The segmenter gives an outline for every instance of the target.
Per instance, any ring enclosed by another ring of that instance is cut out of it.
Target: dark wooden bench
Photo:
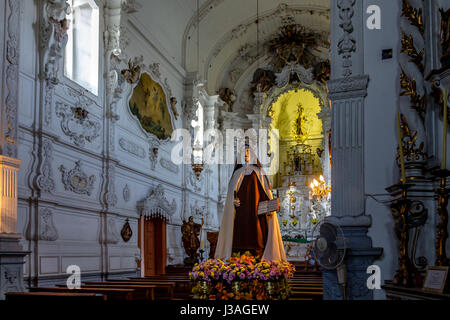
[[[170,299],[174,299],[174,289],[176,285],[176,282],[158,281],[145,281],[123,280],[109,280],[104,282],[84,282],[85,285],[94,286],[94,285],[109,286],[115,286],[128,287],[133,286],[149,287],[153,288],[153,293],[157,289],[161,289],[166,290]]]
[[[80,293],[58,292],[10,292],[5,294],[6,300],[11,301],[35,300],[60,299],[73,299],[91,301],[99,301],[103,300],[103,296],[101,294],[93,293]]]
[[[130,281],[138,283],[147,283],[158,284],[156,285],[163,283],[174,283],[174,295],[184,298],[189,298],[191,295],[192,281],[188,279],[185,278],[181,279],[172,279],[150,278],[147,277],[143,278],[131,278],[127,281]]]
[[[122,283],[99,282],[86,282],[82,284],[82,288],[111,288],[130,289],[134,289],[135,293],[134,297],[137,298],[139,293],[148,300],[155,300],[155,289],[158,286],[151,284],[144,284]]]
[[[30,292],[50,292],[73,293],[93,293],[102,294],[105,301],[110,300],[132,300],[133,298],[134,289],[108,288],[85,288],[85,287],[78,289],[72,289],[61,287],[36,287],[30,288]]]

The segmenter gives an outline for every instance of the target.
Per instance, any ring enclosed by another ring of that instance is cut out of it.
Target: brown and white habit
[[[252,151],[250,162],[240,165],[236,165],[228,186],[228,191],[226,200],[215,254],[215,258],[226,259],[230,257],[235,252],[239,252],[243,253],[248,250],[257,254],[262,254],[262,259],[269,260],[286,261],[286,257],[279,226],[276,211],[266,215],[258,215],[258,203],[262,201],[273,199],[272,190],[269,182],[259,162]],[[235,194],[241,204],[236,208],[234,204]]]

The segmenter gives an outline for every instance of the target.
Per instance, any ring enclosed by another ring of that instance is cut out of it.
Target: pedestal
[[[20,292],[24,291],[23,274],[24,257],[31,252],[21,250],[22,248],[19,242],[21,237],[19,234],[6,234],[2,233],[0,236],[0,300],[5,300],[5,293],[10,292]]]
[[[23,270],[24,258],[29,252],[23,251],[20,243],[21,235],[17,233],[17,180],[18,172],[21,161],[17,159],[0,155],[0,300],[4,300],[6,292],[17,291],[24,291],[23,280]]]
[[[349,242],[348,246],[351,248],[347,250],[345,261],[347,269],[347,279],[346,294],[348,300],[373,300],[373,291],[367,287],[367,280],[369,276],[367,269],[383,252],[383,248],[373,248],[371,239],[367,235],[367,228],[359,227],[343,227],[344,236]],[[323,295],[323,300],[343,300],[343,294],[342,287],[338,284],[338,280],[336,270],[323,270],[323,286],[324,290]]]

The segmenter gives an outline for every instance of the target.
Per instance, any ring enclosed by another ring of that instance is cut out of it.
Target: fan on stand
[[[343,290],[343,298],[346,300],[347,271],[344,263],[347,241],[344,236],[342,229],[338,226],[326,221],[322,220],[314,227],[313,235],[317,235],[315,242],[314,240],[313,252],[320,266],[329,270],[336,270],[337,274],[338,282],[341,286]]]

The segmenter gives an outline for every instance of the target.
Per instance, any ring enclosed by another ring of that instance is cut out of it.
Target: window
[[[68,42],[65,49],[65,53],[64,72],[65,76],[87,89],[94,94],[98,96],[99,42],[99,9],[94,0],[69,0],[72,9],[70,14],[67,18],[71,21],[68,33]]]

